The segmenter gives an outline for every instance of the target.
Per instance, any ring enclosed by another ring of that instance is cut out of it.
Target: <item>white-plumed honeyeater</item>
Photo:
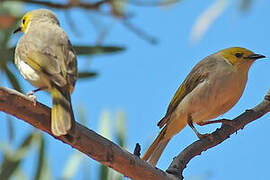
[[[75,53],[67,35],[59,25],[59,21],[54,13],[45,9],[38,9],[26,13],[21,20],[20,27],[13,32],[24,32],[24,35],[22,36],[17,44],[15,52],[15,63],[22,76],[34,86],[39,89],[32,91],[32,94],[39,90],[46,90],[51,94],[52,98],[51,123],[51,132],[56,136],[66,135],[71,130],[74,119],[71,102],[71,98],[70,96],[73,91],[76,80],[78,75],[77,70],[77,62]]]
[[[159,121],[158,126],[162,129],[157,137],[142,158],[154,166],[156,165],[164,149],[172,137],[179,132],[188,124],[200,139],[203,136],[194,128],[193,123],[197,123],[199,125],[203,125],[211,123],[226,122],[225,120],[208,121],[217,117],[231,109],[239,100],[245,88],[248,77],[248,71],[255,60],[266,57],[259,54],[255,54],[251,51],[247,49],[238,47],[232,47],[217,52],[201,60],[191,71],[178,89],[169,105],[165,117]]]

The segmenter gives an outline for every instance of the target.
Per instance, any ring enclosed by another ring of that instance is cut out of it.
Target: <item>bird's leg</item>
[[[47,88],[45,87],[41,87],[43,88],[39,88],[28,92],[26,95],[27,96],[33,100],[34,106],[36,106],[37,99],[35,95],[33,94],[41,90],[43,90]]]
[[[225,124],[231,126],[233,126],[233,121],[228,119],[219,119],[221,120],[216,120],[201,122],[196,123],[201,126],[203,126],[209,124],[220,123]]]
[[[205,138],[206,137],[210,135],[208,134],[200,134],[195,127],[194,127],[192,118],[191,114],[188,114],[187,124],[188,122],[188,124],[194,132],[199,139]]]
[[[30,96],[34,96],[34,92],[35,93],[43,89],[41,88],[40,88],[27,92],[27,94],[25,95]]]

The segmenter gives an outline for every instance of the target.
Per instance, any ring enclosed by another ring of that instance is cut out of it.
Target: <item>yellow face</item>
[[[247,49],[238,47],[234,47],[230,48],[227,48],[216,53],[219,55],[220,55],[230,62],[232,65],[237,66],[241,64],[251,64],[257,59],[264,58],[265,56],[259,54],[255,54],[251,51]]]
[[[32,18],[32,14],[29,12],[25,14],[21,20],[20,28],[19,26],[14,32],[15,33],[19,32],[23,32],[25,33],[30,21]]]
[[[26,13],[21,20],[21,24],[20,28],[21,26],[21,31],[24,32],[25,32],[31,19],[32,18],[30,13]]]

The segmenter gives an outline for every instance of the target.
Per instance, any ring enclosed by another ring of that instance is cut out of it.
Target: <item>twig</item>
[[[205,151],[221,143],[225,140],[229,138],[231,134],[232,134],[243,128],[249,123],[261,117],[270,111],[270,88],[268,91],[262,102],[252,109],[248,110],[232,120],[232,122],[233,126],[222,124],[221,128],[218,129],[214,132],[210,134],[211,138],[205,138],[201,140],[196,141],[187,147],[176,157],[174,159],[170,165],[166,172],[176,175],[183,179],[183,178],[182,174],[184,169],[191,159]]]
[[[161,0],[157,1],[146,1],[140,0],[142,1],[134,0],[129,0],[127,3],[132,5],[144,7],[160,6],[175,4],[183,0],[172,0],[168,1],[170,0],[164,1],[165,0],[159,1]],[[121,0],[123,1],[125,0]]]
[[[78,150],[106,166],[110,167],[126,176],[136,180],[148,179],[155,180],[175,180],[179,179],[172,175],[151,166],[147,163],[136,156],[128,152],[112,142],[105,138],[99,135],[93,131],[86,128],[78,123],[75,123],[76,132],[76,136],[70,135],[74,141],[70,142],[65,136],[55,137],[54,138],[72,146],[74,148]],[[8,89],[0,86],[0,110],[6,113],[14,116],[18,118],[51,135],[52,135],[50,128],[50,108],[38,102],[34,107],[32,99],[14,90]]]
[[[2,0],[2,2],[7,1],[14,1],[27,3],[32,4],[41,5],[53,8],[60,9],[68,9],[72,8],[77,7],[85,9],[99,10],[100,6],[108,2],[105,1],[107,0],[101,1],[100,1],[92,3],[86,3],[79,1],[74,1],[77,3],[69,3],[65,4],[57,3],[46,1],[27,0]],[[70,2],[72,2],[71,0]]]
[[[156,38],[152,37],[147,34],[142,30],[132,24],[127,20],[123,19],[125,20],[122,20],[122,24],[126,27],[132,32],[134,33],[139,37],[147,41],[152,44],[157,44],[158,42]]]
[[[138,157],[140,157],[141,153],[141,147],[139,143],[136,143],[135,150],[134,148],[134,153],[132,153]]]

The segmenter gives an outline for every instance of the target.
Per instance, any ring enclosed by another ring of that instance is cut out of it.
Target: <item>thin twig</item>
[[[132,24],[127,20],[123,19],[125,20],[122,20],[122,24],[130,30],[130,31],[134,33],[139,37],[143,39],[152,44],[157,44],[158,42],[156,38],[149,35],[141,29],[140,29]]]
[[[164,1],[166,0],[152,1],[146,1],[140,0],[142,1],[136,0],[129,0],[127,3],[132,5],[144,7],[162,6],[166,5],[170,5],[178,3],[182,1],[184,0],[172,0],[168,1],[170,0]],[[121,0],[124,1],[126,0]]]
[[[2,0],[2,2],[7,1],[14,1],[27,3],[32,4],[41,5],[53,8],[60,9],[68,9],[72,8],[77,7],[85,9],[99,10],[100,6],[108,2],[105,1],[107,0],[101,1],[90,3],[85,3],[80,1],[76,1],[76,3],[67,3],[67,4],[51,2],[47,1],[43,1],[29,0]],[[71,0],[70,2],[72,2]]]

